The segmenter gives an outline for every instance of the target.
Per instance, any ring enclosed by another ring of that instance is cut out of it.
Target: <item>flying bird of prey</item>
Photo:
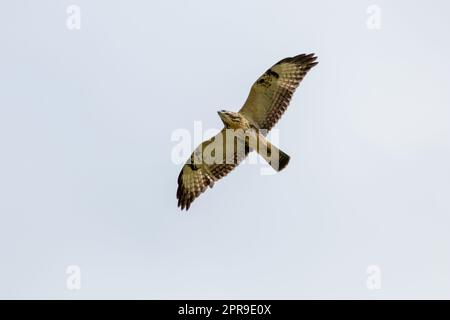
[[[296,56],[283,59],[270,68],[260,77],[256,81],[251,88],[248,98],[239,112],[232,112],[223,110],[218,112],[224,126],[221,132],[209,140],[205,141],[197,147],[180,172],[178,179],[178,188],[177,192],[178,206],[188,211],[192,202],[209,187],[213,187],[214,183],[229,173],[245,159],[249,152],[255,150],[277,171],[284,169],[288,163],[290,158],[287,154],[272,145],[265,137],[286,110],[296,89],[308,71],[318,63],[314,54],[301,54]],[[234,136],[229,136],[229,131],[234,132]]]

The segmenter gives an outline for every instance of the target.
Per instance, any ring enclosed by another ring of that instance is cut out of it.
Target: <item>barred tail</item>
[[[274,170],[278,172],[282,170],[286,167],[290,160],[290,156],[270,143],[263,135],[259,135],[259,142],[257,152],[269,163]]]

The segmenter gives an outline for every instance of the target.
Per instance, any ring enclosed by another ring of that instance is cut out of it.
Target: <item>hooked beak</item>
[[[226,121],[225,120],[224,112],[226,111],[222,110],[217,112],[219,116],[222,121]]]

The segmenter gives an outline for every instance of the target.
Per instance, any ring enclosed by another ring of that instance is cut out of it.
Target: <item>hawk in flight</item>
[[[221,132],[209,140],[205,141],[197,147],[180,172],[178,179],[178,188],[177,192],[178,206],[182,209],[188,210],[192,202],[209,187],[213,187],[214,183],[229,173],[245,159],[249,152],[255,150],[277,171],[284,169],[288,163],[290,158],[287,154],[272,145],[265,137],[277,122],[288,107],[293,94],[298,86],[309,70],[318,63],[314,54],[301,54],[296,56],[283,59],[270,68],[260,77],[256,81],[251,88],[248,98],[239,112],[232,112],[223,110],[218,112],[224,126]]]

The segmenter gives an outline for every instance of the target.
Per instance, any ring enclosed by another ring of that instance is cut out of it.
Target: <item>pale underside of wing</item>
[[[308,71],[317,64],[315,54],[302,54],[294,57],[283,59],[265,72],[253,85],[245,104],[239,112],[247,118],[255,127],[269,131],[275,125],[287,108],[294,92]],[[243,161],[251,150],[248,146],[244,148],[236,147],[236,140],[226,140],[225,129],[211,139],[204,142],[196,149],[188,161],[183,167],[178,178],[177,200],[179,208],[188,210],[194,200],[209,187],[213,187],[214,183],[229,173]],[[222,150],[218,155],[216,150]],[[229,145],[235,146],[230,150]]]
[[[287,108],[289,104],[293,94],[308,71],[318,63],[314,54],[302,54],[297,56],[283,59],[269,69],[253,84],[248,97],[243,107],[239,112],[242,114],[260,129],[264,129],[268,131],[275,125]]]
[[[195,150],[188,161],[183,167],[178,178],[178,188],[177,192],[178,206],[182,209],[188,210],[192,202],[204,192],[208,187],[212,188],[215,182],[224,177],[240,164],[246,157],[250,151],[243,140],[235,139],[227,139],[226,132],[224,128],[221,132],[211,139],[204,142]]]

